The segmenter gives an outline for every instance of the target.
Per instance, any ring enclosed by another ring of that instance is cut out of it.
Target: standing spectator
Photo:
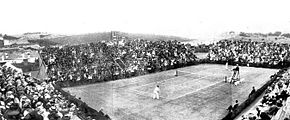
[[[250,93],[248,97],[250,98],[256,91],[254,86],[253,85],[252,90]]]
[[[238,100],[236,100],[235,103],[234,107],[233,105],[233,110],[236,110],[237,109],[239,105]]]
[[[232,105],[230,105],[227,109],[229,113],[232,113],[233,109]]]

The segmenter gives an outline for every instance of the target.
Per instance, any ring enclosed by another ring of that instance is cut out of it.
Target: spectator
[[[258,108],[256,108],[257,112],[257,116],[259,119],[261,112],[262,111]]]
[[[249,95],[249,99],[256,91],[254,86],[253,85],[252,90]]]
[[[0,67],[0,74],[1,72],[0,79],[1,79],[0,86],[0,111],[2,118],[10,120],[47,120],[51,118],[49,114],[53,114],[56,111],[58,114],[60,119],[67,115],[64,113],[60,113],[66,109],[72,109],[73,112],[78,108],[70,106],[71,103],[62,97],[61,93],[55,90],[51,81],[39,81],[34,79],[30,76],[22,73],[18,73],[14,70],[10,68],[4,67]],[[50,109],[54,109],[54,111],[49,111]]]
[[[264,112],[262,112],[260,116],[261,120],[271,120],[271,119],[268,114],[267,114]]]
[[[230,114],[233,110],[233,108],[231,104],[227,109]]]
[[[235,103],[234,107],[233,105],[233,110],[236,110],[239,105],[238,100],[236,100]]]

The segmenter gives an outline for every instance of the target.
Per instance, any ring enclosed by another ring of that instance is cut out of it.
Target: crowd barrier
[[[208,59],[200,59],[200,60],[189,62],[188,63],[176,64],[172,66],[159,67],[153,68],[150,70],[144,71],[138,72],[140,71],[132,72],[127,72],[123,74],[117,75],[112,75],[104,76],[100,79],[96,78],[90,80],[88,79],[82,79],[78,81],[74,80],[66,80],[61,82],[60,86],[63,87],[70,87],[84,85],[96,83],[100,82],[116,80],[121,79],[134,77],[150,73],[154,73],[162,71],[170,70],[193,65],[202,64],[223,64],[225,65],[227,61],[212,61]],[[234,65],[239,64],[239,66],[244,66],[255,67],[266,68],[279,69],[290,66],[290,62],[281,62],[276,65],[270,65],[266,63],[249,63],[249,64],[242,62],[236,62],[232,60],[228,61],[229,66],[230,65]]]
[[[206,64],[221,64],[225,65],[226,63],[227,62],[228,62],[228,65],[234,65],[238,64],[240,66],[247,66],[251,67],[264,68],[270,68],[275,69],[288,68],[290,65],[290,61],[279,62],[278,64],[274,65],[273,65],[266,63],[248,63],[250,64],[243,62],[237,62],[233,60],[228,61],[213,61],[206,59],[202,59],[204,60],[200,60],[199,63],[199,64],[203,63],[202,64],[208,63]]]
[[[101,79],[91,79],[93,80],[86,79],[82,79],[78,81],[74,80],[69,80],[61,81],[59,82],[61,87],[70,87],[84,85],[96,83],[107,81],[111,81],[125,78],[129,78],[138,76],[147,74],[159,72],[168,70],[175,69],[188,66],[200,64],[200,62],[196,61],[192,62],[190,62],[182,64],[177,64],[172,66],[168,66],[161,68],[154,68],[150,70],[141,72],[131,72],[133,73],[126,72],[125,74],[117,76],[112,75],[110,76],[106,76]]]

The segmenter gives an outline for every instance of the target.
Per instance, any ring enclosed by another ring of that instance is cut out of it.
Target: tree
[[[241,33],[240,31],[239,36],[245,37],[249,37],[246,33],[242,32]]]
[[[273,36],[274,34],[270,32],[271,33],[266,34],[269,36]]]
[[[272,35],[276,36],[280,36],[282,33],[283,32],[277,31]]]
[[[290,33],[285,33],[280,36],[283,36],[289,38],[290,38]]]

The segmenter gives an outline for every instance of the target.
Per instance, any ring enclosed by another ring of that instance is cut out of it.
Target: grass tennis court
[[[247,67],[240,67],[240,72],[241,78],[245,78],[243,82],[237,86],[224,82],[224,77],[232,74],[231,70],[226,70],[225,65],[203,64],[202,65],[198,65],[176,69],[179,71],[179,76],[175,76],[175,70],[171,70],[132,78],[88,85],[76,87],[64,88],[65,91],[69,91],[73,95],[80,98],[90,106],[99,111],[101,107],[113,120],[193,120],[217,120],[223,118],[227,113],[226,108],[237,99],[240,103],[246,100],[253,86],[254,86],[258,89],[269,80],[270,76],[279,70],[273,69]],[[160,100],[152,100],[153,90],[157,84],[160,86],[161,92],[160,94],[161,98]]]

